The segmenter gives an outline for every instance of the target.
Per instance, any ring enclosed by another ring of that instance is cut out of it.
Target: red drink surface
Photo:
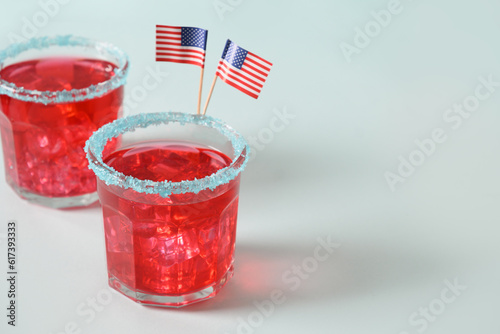
[[[218,187],[214,191],[206,190],[196,194],[187,194],[173,195],[165,200],[159,196],[142,194],[130,189],[124,190],[115,186],[106,186],[102,181],[98,180],[98,191],[103,210],[107,253],[108,273],[132,290],[157,295],[181,295],[207,288],[222,279],[232,265],[235,239],[239,184],[239,177],[229,183]],[[157,181],[171,180],[175,182],[208,176],[231,163],[231,159],[217,150],[185,142],[146,142],[116,151],[103,159],[107,164],[123,174],[141,179]]]
[[[28,192],[48,197],[66,197],[77,196],[94,192],[96,188],[95,174],[87,168],[88,164],[83,148],[86,141],[95,130],[119,116],[123,95],[123,86],[101,97],[73,103],[43,104],[23,101],[4,95],[0,95],[0,123],[7,179],[12,186],[21,188]],[[106,61],[67,57],[69,58],[48,58],[21,62],[3,68],[0,72],[0,77],[4,80],[26,89],[42,91],[56,91],[86,88],[110,79],[114,74],[115,65]]]

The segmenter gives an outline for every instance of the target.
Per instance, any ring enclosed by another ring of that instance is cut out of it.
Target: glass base
[[[116,277],[112,276],[109,277],[109,286],[136,302],[144,305],[153,306],[173,308],[180,308],[195,303],[213,298],[222,288],[233,275],[233,266],[231,266],[223,277],[217,282],[210,286],[200,290],[182,295],[154,295],[134,290],[121,283]]]
[[[68,208],[85,207],[95,203],[99,200],[97,192],[77,196],[67,197],[48,197],[32,193],[9,182],[10,185],[17,194],[22,198],[29,202],[41,205],[47,207],[58,209]]]

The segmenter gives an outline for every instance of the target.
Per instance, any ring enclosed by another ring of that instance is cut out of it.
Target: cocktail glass
[[[128,72],[128,58],[122,51],[112,45],[72,36],[57,36],[36,38],[15,44],[0,52],[0,125],[6,178],[7,182],[19,196],[35,203],[54,208],[76,207],[90,205],[98,200],[95,176],[88,168],[88,163],[83,150],[85,142],[93,132],[103,125],[120,117],[122,110],[123,88]]]
[[[238,206],[240,175],[248,159],[249,148],[243,137],[225,123],[212,117],[169,112],[161,113],[141,114],[120,119],[104,126],[91,136],[85,147],[90,166],[97,176],[97,188],[103,212],[109,283],[111,287],[139,303],[156,306],[179,307],[214,297],[233,274],[233,260]],[[110,153],[106,153],[108,143],[121,136],[121,146]]]

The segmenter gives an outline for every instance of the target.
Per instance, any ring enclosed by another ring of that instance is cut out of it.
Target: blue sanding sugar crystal
[[[219,185],[228,183],[237,177],[247,164],[250,149],[244,138],[236,131],[220,120],[212,117],[172,112],[161,112],[157,113],[147,113],[126,117],[107,124],[96,131],[87,141],[84,149],[89,161],[89,168],[93,170],[97,177],[108,185],[115,185],[124,188],[131,188],[140,193],[157,194],[165,198],[172,194],[197,193],[206,189],[214,190]],[[165,181],[157,182],[150,180],[143,180],[122,174],[103,162],[102,153],[107,142],[113,138],[136,129],[170,123],[175,122],[182,125],[189,124],[195,124],[214,129],[230,140],[234,151],[234,158],[229,166],[219,170],[215,173],[204,178],[178,182]],[[243,155],[243,162],[237,164],[237,160]]]

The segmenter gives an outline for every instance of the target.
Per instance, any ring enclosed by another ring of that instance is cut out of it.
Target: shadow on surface
[[[446,266],[440,263],[438,256],[407,247],[400,243],[396,245],[378,244],[369,245],[343,244],[322,262],[318,261],[317,269],[313,270],[312,259],[315,249],[319,244],[314,242],[305,246],[260,244],[237,244],[234,276],[215,298],[179,310],[187,312],[207,312],[228,309],[246,309],[250,312],[256,309],[254,302],[270,300],[271,292],[276,289],[282,290],[286,300],[283,305],[298,303],[304,304],[319,302],[339,301],[343,299],[364,299],[373,294],[395,289],[411,289],[428,280],[439,282],[447,276]],[[290,269],[295,265],[301,268],[301,277]],[[328,254],[322,250],[321,254]]]

